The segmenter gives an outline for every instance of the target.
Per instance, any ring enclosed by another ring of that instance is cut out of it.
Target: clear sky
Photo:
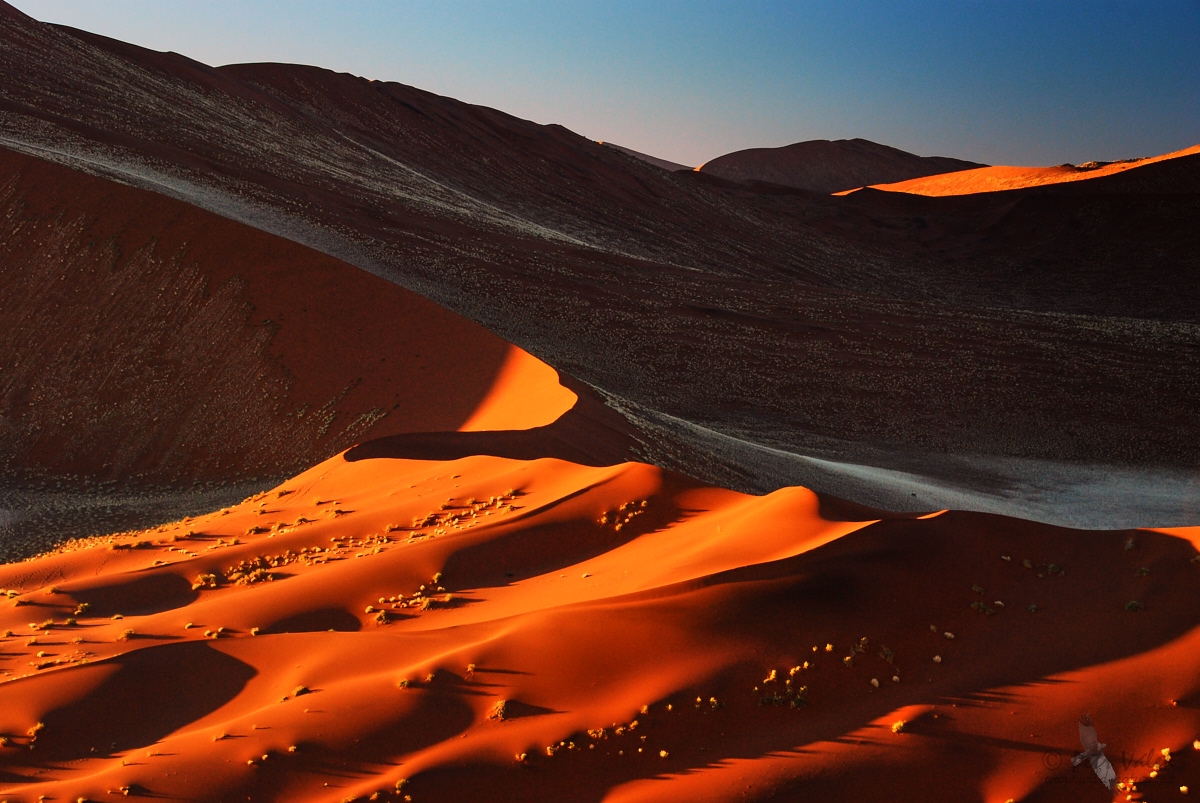
[[[924,155],[954,156],[994,164],[1051,164],[1152,155],[1200,143],[1200,0],[946,0],[844,0],[813,2],[606,0],[380,2],[365,0],[15,0],[16,7],[38,19],[67,24],[154,49],[177,51],[211,65],[262,60],[307,63],[383,80],[393,80],[544,123],[560,123],[581,134],[691,165],[740,148],[783,145],[806,139],[863,137]]]

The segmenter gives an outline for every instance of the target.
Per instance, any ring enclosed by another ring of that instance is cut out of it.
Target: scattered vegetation
[[[515,490],[511,490],[499,496],[492,496],[485,500],[468,499],[461,505],[455,505],[452,498],[440,506],[440,510],[413,519],[409,539],[413,540],[423,537],[446,534],[450,529],[465,529],[479,523],[481,518],[497,514],[514,511],[520,509],[512,504],[520,494]],[[389,529],[396,527],[392,524]]]
[[[639,502],[625,502],[615,510],[607,511],[600,516],[597,523],[602,527],[611,526],[615,532],[620,531],[623,527],[627,526],[638,516],[644,513],[648,505],[647,499]]]

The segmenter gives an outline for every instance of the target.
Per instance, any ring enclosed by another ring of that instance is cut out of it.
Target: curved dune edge
[[[1200,525],[1193,527],[1159,528],[1147,528],[1152,531],[1174,536],[1190,541],[1195,549],[1200,553]]]
[[[1112,175],[1165,160],[1200,153],[1200,144],[1175,152],[1124,163],[1114,163],[1092,170],[1061,166],[1037,167],[993,166],[942,174],[893,183],[872,185],[872,189],[929,196],[947,196],[973,194],[1018,189],[1067,182],[1080,181]],[[858,190],[848,190],[834,195],[845,195]]]
[[[469,432],[507,430],[526,430],[551,424],[572,408],[578,400],[577,395],[560,383],[557,371],[545,363],[516,346],[510,345],[503,362],[490,389],[469,418],[459,427],[459,431]]]
[[[441,461],[336,457],[234,507],[145,532],[74,543],[53,554],[0,568],[0,588],[14,592],[1,606],[0,680],[0,799],[103,799],[115,793],[221,800],[335,801],[367,798],[429,800],[666,800],[789,799],[823,792],[867,800],[883,768],[901,799],[1000,800],[1055,789],[1071,768],[1036,766],[1048,749],[1070,757],[1079,709],[1091,710],[1109,743],[1138,754],[1167,747],[1179,752],[1200,734],[1200,568],[1192,541],[1167,532],[1082,532],[978,513],[847,521],[824,516],[818,495],[798,487],[756,497],[710,487],[641,463],[589,467],[553,459],[524,461],[480,456]],[[1200,763],[1181,753],[1170,777],[1200,789]],[[1136,594],[1146,609],[1127,613],[1123,604]]]

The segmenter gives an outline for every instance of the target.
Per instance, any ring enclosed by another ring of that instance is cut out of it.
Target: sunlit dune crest
[[[1153,157],[1110,163],[1095,167],[1066,165],[1043,167],[992,166],[936,175],[894,183],[872,185],[873,189],[929,196],[963,195],[1016,189],[1068,182],[1081,181],[1113,175],[1166,160],[1200,153],[1200,144],[1185,149]],[[847,192],[834,193],[842,196]]]
[[[491,387],[475,411],[460,427],[460,431],[524,430],[551,424],[576,403],[577,395],[559,383],[557,371],[516,346],[510,346]]]

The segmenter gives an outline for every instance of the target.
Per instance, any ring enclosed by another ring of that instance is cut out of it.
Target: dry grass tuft
[[[491,708],[487,716],[488,720],[503,721],[510,717],[509,701],[505,700],[500,700]]]
[[[195,581],[192,585],[192,590],[211,589],[217,588],[218,584],[218,579],[216,575],[212,573],[203,573],[198,575]]]

